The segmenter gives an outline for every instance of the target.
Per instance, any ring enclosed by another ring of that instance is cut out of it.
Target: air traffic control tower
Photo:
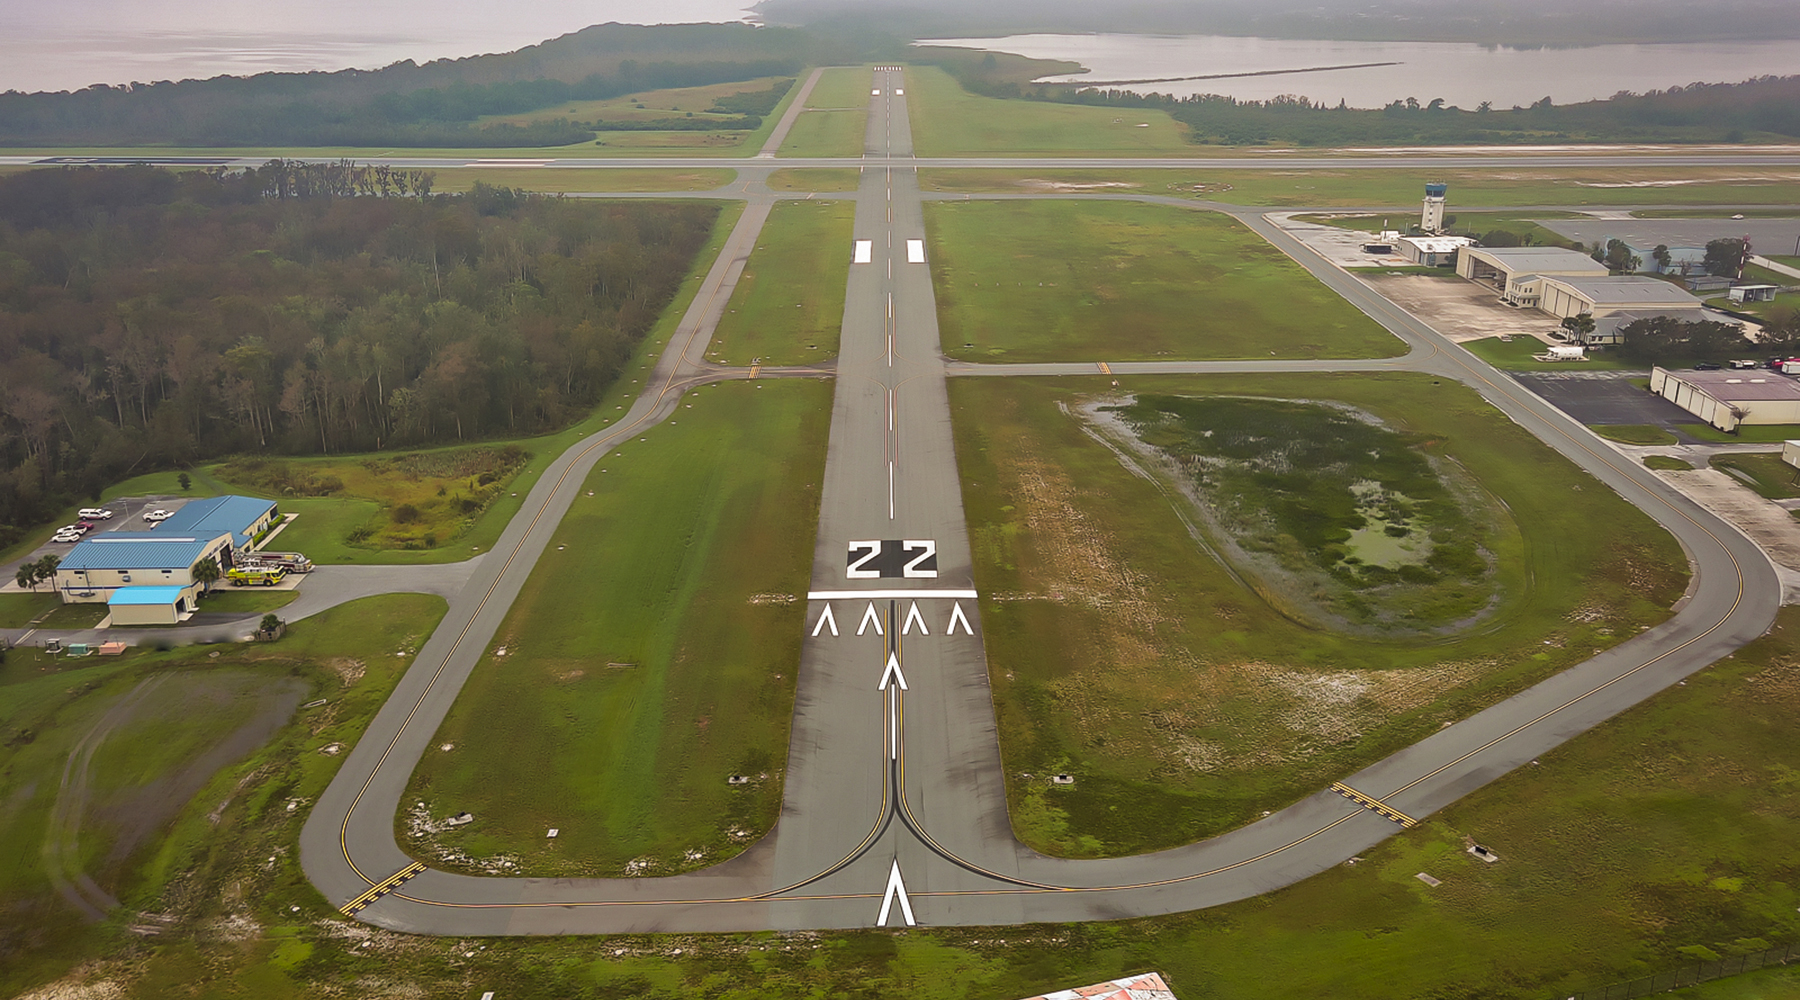
[[[1442,232],[1444,221],[1444,213],[1447,190],[1447,183],[1426,183],[1420,231],[1429,234]]]

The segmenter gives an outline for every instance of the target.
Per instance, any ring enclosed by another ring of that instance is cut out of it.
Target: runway
[[[399,930],[454,935],[600,933],[981,924],[1110,919],[1199,908],[1265,893],[1333,866],[1703,667],[1765,632],[1781,599],[1773,568],[1754,544],[1518,385],[1444,339],[1250,210],[1149,196],[1140,200],[1230,212],[1399,337],[1411,350],[1403,357],[1365,361],[1108,363],[1111,374],[1413,370],[1459,380],[1668,528],[1692,555],[1697,580],[1690,600],[1673,619],[1251,825],[1209,841],[1155,854],[1099,861],[1054,860],[1029,851],[1011,836],[946,391],[947,377],[1101,377],[1100,363],[1001,366],[945,363],[940,351],[916,170],[933,162],[913,159],[902,71],[876,70],[863,160],[820,162],[863,165],[856,209],[831,429],[782,815],[772,833],[737,858],[702,872],[661,879],[476,878],[425,869],[398,849],[392,824],[406,780],[590,468],[615,443],[666,416],[689,385],[733,375],[702,364],[706,342],[775,196],[753,182],[747,207],[649,384],[620,423],[582,442],[551,465],[309,816],[301,841],[304,870],[324,895],[362,920]]]

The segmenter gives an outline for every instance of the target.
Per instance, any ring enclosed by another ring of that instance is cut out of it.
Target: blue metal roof
[[[234,495],[190,501],[157,526],[156,531],[215,537],[230,532],[235,549],[249,544],[250,536],[247,529],[275,507],[275,501]]]
[[[109,606],[126,605],[173,605],[181,596],[183,588],[179,586],[129,586],[120,588],[113,592],[108,601]]]
[[[226,532],[220,531],[210,535],[115,531],[104,533],[76,544],[58,564],[59,570],[187,570],[196,562],[211,543]]]

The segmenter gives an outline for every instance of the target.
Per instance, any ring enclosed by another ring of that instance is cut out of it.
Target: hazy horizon
[[[361,0],[293,0],[276,8],[215,0],[71,0],[62,4],[10,5],[0,9],[0,91],[76,90],[99,83],[118,84],[259,73],[382,67],[407,58],[420,62],[516,49],[608,21],[644,24],[741,21],[755,0],[549,0],[515,6],[451,0],[429,4],[374,4]]]

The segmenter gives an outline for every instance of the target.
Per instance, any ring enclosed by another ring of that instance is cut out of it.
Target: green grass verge
[[[34,621],[56,610],[62,603],[58,594],[47,590],[36,593],[16,593],[0,594],[0,628],[22,628]]]
[[[370,946],[299,884],[292,850],[301,815],[286,813],[283,796],[315,793],[336,763],[311,751],[361,724],[344,718],[289,752],[307,755],[306,781],[285,790],[286,771],[252,780],[222,815],[210,842],[219,847],[192,870],[175,921],[149,942],[107,925],[83,925],[50,906],[14,909],[0,993],[25,993],[79,968],[65,983],[113,980],[126,995],[147,998],[193,996],[258,1000],[388,991],[435,998],[494,988],[500,997],[814,996],[956,1000],[1029,996],[1152,968],[1164,972],[1180,996],[1238,1000],[1389,1000],[1396,997],[1546,1000],[1689,965],[1679,949],[1699,945],[1728,956],[1755,937],[1776,944],[1800,939],[1800,873],[1786,851],[1768,849],[1800,838],[1800,743],[1791,739],[1791,720],[1800,709],[1800,609],[1789,608],[1769,637],[1653,699],[1365,852],[1362,859],[1265,896],[1191,914],[1086,924],[838,932],[462,939],[367,931]],[[1675,995],[1710,1000],[1792,1000],[1800,970],[1789,968],[1723,980]],[[0,771],[0,782],[53,782],[63,759],[54,752],[31,758],[35,771]],[[71,697],[66,676],[40,684],[71,717],[93,693]],[[1465,836],[1492,846],[1503,860],[1487,866],[1462,853]],[[36,839],[6,842],[21,864],[36,861]],[[347,690],[348,703],[385,688],[371,676]],[[202,822],[217,800],[199,795],[183,818]],[[217,920],[233,913],[255,922],[227,938]],[[17,822],[40,837],[44,813]],[[1413,876],[1422,870],[1443,882],[1430,889]],[[32,749],[0,749],[17,760]],[[0,726],[13,704],[0,700]]]
[[[1534,355],[1545,353],[1548,346],[1535,338],[1515,335],[1509,342],[1503,342],[1497,337],[1465,342],[1459,345],[1487,363],[1502,370],[1534,371],[1548,371],[1631,370],[1637,368],[1620,360],[1610,352],[1602,350],[1590,352],[1584,362],[1544,362],[1535,360]]]
[[[1784,172],[1772,172],[1768,181],[1745,184],[1731,179],[1746,173],[1732,168],[1707,167],[1610,169],[1548,166],[1530,171],[1462,169],[1422,171],[1415,167],[1365,168],[1348,166],[1273,170],[1185,170],[1148,168],[1029,171],[939,168],[920,170],[921,187],[929,192],[1039,192],[1058,189],[1051,185],[1076,185],[1070,190],[1137,191],[1246,205],[1316,207],[1392,206],[1394,220],[1404,225],[1416,218],[1423,184],[1431,180],[1447,182],[1459,217],[1467,209],[1485,206],[1672,205],[1746,201],[1774,204],[1800,203],[1800,183]],[[1623,181],[1684,182],[1658,187],[1599,186]],[[1202,147],[1187,147],[1193,156]]]
[[[1384,357],[1404,353],[1404,344],[1310,276],[1303,268],[1234,220],[1219,214],[1137,203],[1045,202],[929,202],[925,216],[942,340],[947,355],[964,359],[1014,362],[1240,358]]]
[[[809,578],[832,388],[825,380],[726,384],[701,390],[673,424],[649,430],[650,445],[633,442],[601,462],[534,570],[495,640],[508,651],[478,665],[432,745],[453,744],[453,752],[428,751],[403,801],[426,800],[437,819],[466,808],[476,821],[432,841],[480,859],[509,855],[527,872],[548,875],[619,875],[632,859],[653,858],[655,874],[702,867],[736,853],[772,825],[779,808],[804,610],[803,594]],[[731,773],[753,776],[750,786],[728,787]],[[575,767],[545,767],[554,760],[581,762]]]
[[[1683,432],[1702,440],[1717,443],[1764,443],[1777,444],[1789,440],[1800,439],[1800,424],[1790,425],[1741,425],[1735,433],[1722,431],[1708,424],[1682,425]]]
[[[1689,462],[1675,457],[1658,455],[1650,455],[1643,458],[1643,464],[1650,469],[1660,471],[1690,471],[1694,468]]]
[[[415,649],[446,609],[442,599],[424,595],[391,595],[352,602],[295,625],[278,643],[159,651],[139,646],[118,657],[56,658],[29,647],[11,650],[0,667],[0,803],[0,905],[8,915],[0,947],[0,993],[11,995],[92,956],[108,954],[133,939],[118,923],[87,924],[53,891],[42,848],[69,751],[122,696],[147,679],[159,684],[145,710],[107,737],[96,752],[79,856],[87,875],[122,901],[127,913],[150,912],[198,927],[253,905],[264,919],[323,920],[336,913],[305,881],[295,844],[302,821],[343,758],[318,752],[327,745],[352,745],[411,660],[394,652]],[[303,712],[262,738],[243,724],[269,691],[289,686],[288,699],[324,697],[329,704]],[[221,995],[286,997],[300,994],[266,987],[266,973],[251,972]],[[184,987],[153,972],[133,996],[179,996]],[[158,961],[193,951],[190,941],[146,956]],[[147,812],[159,818],[152,829],[131,829]],[[241,953],[253,962],[269,957],[270,947]]]
[[[1073,155],[1091,153],[1132,156],[1198,155],[1197,148],[1184,140],[1184,129],[1163,111],[1150,109],[1115,109],[1022,100],[997,99],[969,94],[946,72],[933,66],[913,66],[907,70],[907,94],[915,151],[921,156],[999,155],[1004,156]]]
[[[1727,473],[1768,499],[1788,499],[1800,497],[1800,471],[1782,460],[1780,453],[1728,454],[1714,455],[1710,461],[1711,466]]]
[[[1105,380],[963,379],[950,383],[957,445],[1015,832],[1036,850],[1077,857],[1133,853],[1195,841],[1277,808],[1665,618],[1687,583],[1686,561],[1672,537],[1460,385],[1397,373],[1375,376],[1129,378],[1123,391],[1267,396],[1338,402],[1358,407],[1417,440],[1424,454],[1459,467],[1494,499],[1474,501],[1500,510],[1489,551],[1501,597],[1482,623],[1453,637],[1363,638],[1296,624],[1253,574],[1241,583],[1195,543],[1158,485],[1134,474],[1061,408],[1088,393],[1116,393]],[[1074,787],[1051,787],[1041,776],[1064,771],[1077,775]]]
[[[769,188],[780,191],[799,191],[839,193],[856,191],[860,183],[860,170],[848,168],[803,169],[786,168],[773,171],[766,182]]]
[[[860,156],[864,151],[872,75],[869,69],[861,67],[825,69],[810,95],[805,110],[796,119],[779,150],[780,156]]]
[[[1677,443],[1678,439],[1670,432],[1660,427],[1648,425],[1588,425],[1590,430],[1601,437],[1624,444],[1645,446],[1668,445]],[[1684,427],[1684,431],[1691,431],[1693,428]]]
[[[1714,209],[1695,208],[1678,210],[1666,209],[1653,209],[1633,211],[1631,215],[1635,218],[1648,219],[1686,219],[1690,218],[1703,219],[1730,218],[1736,215],[1759,219],[1766,218],[1786,219],[1800,217],[1793,209]]]
[[[255,590],[240,588],[232,588],[226,583],[200,599],[199,611],[211,613],[262,613],[275,611],[293,602],[300,594],[294,590]]]
[[[727,169],[675,170],[640,168],[601,169],[597,168],[503,168],[499,169],[464,169],[439,171],[435,190],[444,193],[467,192],[478,180],[491,185],[542,193],[603,192],[709,191],[726,186],[736,178],[736,171]]]
[[[855,203],[848,200],[798,200],[776,203],[716,329],[708,359],[723,364],[802,364],[827,360],[837,355],[846,291],[846,273],[851,250]]]

